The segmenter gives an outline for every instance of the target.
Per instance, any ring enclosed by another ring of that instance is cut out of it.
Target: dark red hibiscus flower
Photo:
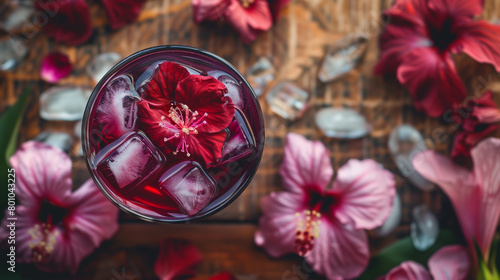
[[[87,4],[84,0],[37,0],[35,6],[37,10],[45,15],[47,19],[46,22],[39,22],[47,36],[54,39],[57,42],[73,45],[81,44],[87,41],[92,36],[92,26],[91,24],[89,8]]]
[[[143,99],[137,103],[138,107],[138,116],[142,130],[148,135],[154,144],[166,153],[193,158],[205,164],[215,163],[221,156],[221,152],[226,136],[225,130],[233,118],[235,109],[231,99],[225,95],[227,89],[223,83],[210,76],[192,75],[183,67],[173,62],[163,62],[158,68],[151,81],[145,86]]]
[[[471,158],[471,150],[476,144],[490,135],[499,129],[500,129],[500,112],[492,98],[492,92],[488,92],[480,98],[470,100],[465,106],[456,107],[452,114],[453,120],[461,125],[454,139],[451,154],[452,159],[461,163],[470,162]]]
[[[146,0],[101,0],[102,3],[106,11],[111,28],[115,30],[120,28],[130,23],[135,21],[139,15]]]
[[[497,71],[500,71],[500,27],[490,24],[483,20],[475,20],[475,17],[482,13],[483,1],[479,0],[396,0],[395,4],[383,14],[388,18],[389,23],[381,34],[379,43],[381,52],[380,60],[375,67],[375,74],[396,74],[399,81],[408,88],[413,97],[415,107],[434,117],[441,115],[446,109],[450,109],[455,104],[461,103],[466,98],[466,90],[456,71],[452,55],[464,52],[477,61],[483,63],[489,63],[494,65]]]

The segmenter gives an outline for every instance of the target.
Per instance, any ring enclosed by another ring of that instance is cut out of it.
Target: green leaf
[[[30,85],[23,91],[18,100],[12,107],[8,108],[0,118],[0,185],[6,186],[8,179],[9,158],[12,156],[16,149],[19,130],[28,102],[29,97],[31,92],[32,86]],[[2,210],[7,206],[7,187],[2,187],[0,190],[0,199],[2,202]],[[0,218],[4,216],[4,211],[1,210]]]
[[[368,266],[364,273],[357,279],[361,280],[373,280],[380,276],[388,273],[393,268],[405,261],[410,260],[421,264],[427,267],[427,261],[435,252],[444,246],[461,243],[460,237],[452,230],[441,230],[435,243],[432,247],[425,251],[419,251],[414,247],[410,237],[407,237],[398,241],[387,247],[373,257],[372,257]]]

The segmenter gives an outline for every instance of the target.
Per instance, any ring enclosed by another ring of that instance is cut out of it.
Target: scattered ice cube
[[[91,90],[79,87],[65,86],[55,86],[50,88],[41,94],[39,101],[40,101],[40,114],[41,118],[48,120],[73,121],[82,119],[87,102],[91,94]]]
[[[86,70],[88,74],[97,84],[105,74],[122,59],[121,55],[113,52],[105,53],[100,54],[90,61],[90,62],[87,66]]]
[[[9,32],[16,29],[22,25],[23,23],[27,22],[29,17],[33,14],[34,8],[33,1],[25,0],[10,0],[0,6],[0,29]]]
[[[20,64],[28,52],[27,40],[23,38],[13,34],[9,34],[9,35],[2,39],[0,39],[0,70],[7,71],[12,70]]]
[[[320,110],[316,113],[315,120],[317,126],[327,137],[351,139],[365,136],[371,131],[371,127],[367,122],[365,118],[357,112],[351,109],[341,108],[325,108]]]
[[[164,156],[150,141],[142,132],[135,132],[124,135],[119,139],[103,148],[95,157],[94,161],[94,165],[104,180],[108,181],[110,186],[117,186],[119,190],[127,192],[134,188],[156,172],[164,161]]]
[[[201,211],[206,206],[207,206],[214,196],[216,192],[216,184],[197,162],[186,162],[182,162],[172,167],[161,176],[159,184],[161,190],[164,192],[177,202],[181,211],[188,215],[193,215]]]
[[[255,147],[255,141],[254,136],[247,121],[245,117],[239,110],[235,110],[235,112],[233,120],[228,127],[229,131],[229,135],[222,149],[221,163],[230,159],[244,157],[251,153]]]
[[[126,133],[134,130],[136,126],[137,110],[136,100],[140,99],[140,98],[135,90],[130,77],[126,75],[121,75],[116,78],[107,85],[97,110],[97,118],[103,127],[103,131],[106,136],[107,137],[116,139]]]
[[[34,138],[35,141],[42,142],[46,144],[60,149],[67,153],[72,150],[73,144],[73,140],[71,136],[69,134],[61,132],[56,132],[46,131],[41,133]]]
[[[250,67],[247,71],[245,75],[246,78],[254,90],[254,91],[257,96],[261,96],[269,83],[273,81],[275,77],[275,69],[270,61],[266,57],[262,57]]]
[[[392,232],[399,224],[401,222],[402,214],[402,208],[401,201],[397,192],[394,198],[391,213],[382,226],[381,226],[374,231],[377,236],[382,237],[386,236]]]
[[[413,220],[411,224],[411,238],[412,242],[416,249],[420,251],[424,251],[431,247],[435,242],[439,233],[439,224],[437,219],[433,213],[424,205],[421,205],[414,208],[412,212]]]
[[[345,37],[328,48],[326,55],[324,59],[318,75],[319,79],[323,82],[328,82],[339,78],[339,77],[353,69],[361,60],[367,50],[369,41],[365,34],[361,33],[355,33],[357,34],[352,34]]]
[[[405,177],[414,185],[422,190],[427,191],[433,189],[433,184],[420,175],[414,168],[412,162],[414,157],[421,152],[427,150],[423,137],[412,125],[401,125],[394,128],[391,132],[388,143],[390,152],[401,174]]]
[[[296,86],[290,82],[281,82],[273,87],[269,92],[266,99],[269,105],[271,110],[278,115],[287,120],[293,121],[300,117],[306,109],[310,98],[310,94],[302,89]]]

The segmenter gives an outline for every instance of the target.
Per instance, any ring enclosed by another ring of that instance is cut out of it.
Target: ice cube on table
[[[107,85],[97,110],[97,119],[102,126],[103,134],[108,138],[116,139],[128,132],[134,131],[136,127],[137,111],[136,101],[140,99],[132,83],[132,79],[127,75],[121,75],[114,79]]]
[[[289,121],[293,121],[297,119],[302,116],[308,105],[310,99],[310,95],[309,93],[290,82],[286,82],[279,83],[269,90],[266,99],[272,112],[278,115],[284,119]]]
[[[91,90],[86,88],[67,86],[55,86],[50,88],[42,93],[39,100],[40,108],[40,117],[46,120],[71,121],[82,120],[87,102],[91,94]]]
[[[186,161],[177,164],[165,172],[160,178],[159,185],[161,191],[168,195],[177,202],[180,209],[184,214],[191,215],[197,214],[199,212],[208,205],[215,195],[216,191],[216,185],[213,179],[209,177],[209,176],[197,162]]]
[[[269,83],[273,81],[275,77],[275,69],[271,62],[266,57],[262,57],[254,63],[247,71],[245,75],[246,79],[251,85],[254,91],[257,96],[261,96]]]
[[[0,70],[9,71],[14,69],[23,61],[27,54],[29,50],[26,40],[21,37],[14,35],[8,36],[0,40]]]
[[[254,136],[248,123],[243,113],[242,114],[239,110],[235,110],[233,121],[228,125],[229,135],[222,149],[221,162],[236,158],[238,159],[247,156],[252,152],[255,147],[255,141]]]
[[[238,81],[229,75],[225,72],[217,70],[213,71],[208,71],[208,75],[212,76],[220,81],[225,85],[228,90],[227,96],[231,98],[234,105],[238,108],[243,110],[246,103],[245,97],[242,91],[242,83]]]
[[[87,66],[86,70],[88,75],[97,83],[102,79],[109,70],[119,62],[122,58],[120,54],[112,52],[102,53],[95,57],[91,61]]]
[[[125,193],[133,189],[142,182],[151,177],[159,170],[165,158],[163,154],[152,144],[145,134],[141,132],[133,132],[125,135],[105,147],[97,153],[94,159],[94,165],[103,180],[107,181],[109,185],[114,186],[123,193]]]

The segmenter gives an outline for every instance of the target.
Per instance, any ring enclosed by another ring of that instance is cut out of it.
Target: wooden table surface
[[[281,162],[285,135],[289,132],[296,132],[322,141],[330,151],[333,165],[336,170],[351,158],[373,158],[395,174],[399,194],[403,202],[403,216],[401,225],[390,235],[384,238],[370,237],[370,245],[373,253],[399,238],[408,236],[412,208],[420,204],[427,204],[437,215],[443,228],[456,225],[449,201],[438,189],[425,194],[409,184],[398,172],[387,148],[388,134],[397,124],[410,123],[420,130],[430,146],[444,153],[449,151],[453,128],[439,119],[432,119],[414,110],[408,93],[395,79],[373,76],[373,68],[378,58],[377,37],[382,27],[381,12],[392,4],[390,0],[294,0],[283,10],[280,18],[270,31],[264,33],[252,44],[244,45],[233,30],[227,26],[215,24],[197,25],[192,21],[191,0],[148,0],[137,22],[114,32],[109,29],[104,11],[96,1],[89,1],[95,33],[88,43],[75,47],[56,44],[41,33],[30,40],[30,51],[27,58],[14,72],[0,73],[0,112],[13,103],[28,84],[34,84],[33,92],[20,134],[20,142],[26,141],[47,130],[72,132],[75,123],[40,120],[38,101],[39,94],[51,86],[39,78],[41,59],[50,51],[59,50],[68,54],[75,67],[72,75],[60,81],[61,85],[95,86],[94,82],[86,75],[85,68],[90,59],[103,52],[116,52],[125,57],[139,50],[153,46],[171,44],[189,45],[208,50],[228,60],[242,73],[260,57],[268,57],[277,69],[276,81],[292,80],[312,94],[311,104],[303,117],[296,122],[287,123],[270,112],[264,98],[260,98],[266,124],[266,145],[260,167],[254,179],[247,189],[233,204],[214,216],[195,224],[175,225],[154,224],[141,221],[124,213],[120,214],[120,229],[116,235],[83,261],[75,279],[115,279],[123,270],[137,279],[156,279],[152,267],[158,251],[158,244],[164,237],[183,237],[198,246],[205,258],[195,279],[206,279],[219,271],[228,271],[247,279],[281,279],[302,265],[302,260],[295,255],[273,260],[253,244],[253,234],[257,228],[257,220],[260,214],[260,199],[269,192],[281,189],[278,171]],[[339,81],[326,84],[320,82],[316,76],[326,48],[351,32],[363,32],[370,37],[369,50],[362,63]],[[369,136],[355,140],[328,139],[314,126],[314,113],[324,106],[343,106],[355,109],[362,113],[374,127]],[[492,86],[500,92],[500,76],[490,65],[481,65],[464,56],[457,56],[458,70],[470,93]],[[79,142],[71,153],[74,164],[73,178],[75,186],[80,184],[90,176],[83,161],[77,154]],[[485,0],[484,18],[488,20],[500,18],[500,0]],[[41,276],[33,271],[37,278],[64,279],[72,277]],[[311,274],[308,279],[323,279]]]

